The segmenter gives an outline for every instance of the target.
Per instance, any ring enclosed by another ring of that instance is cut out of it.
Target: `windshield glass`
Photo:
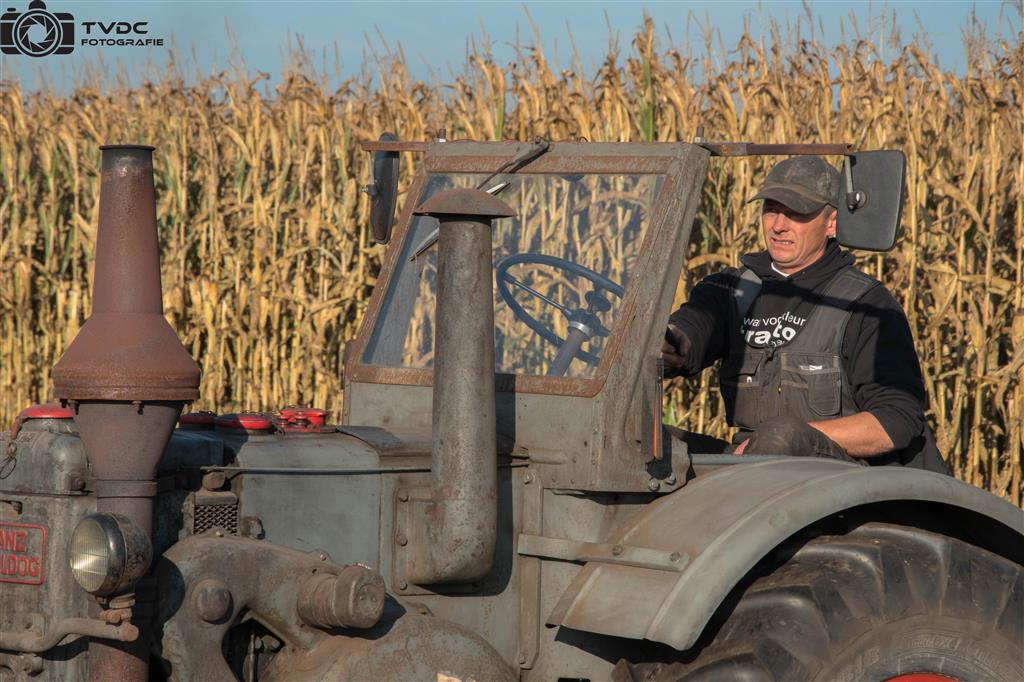
[[[624,293],[663,177],[656,175],[587,175],[513,174],[494,176],[483,187],[508,204],[518,217],[495,220],[492,244],[494,269],[495,370],[500,373],[588,378],[593,376],[610,332],[614,329]],[[413,368],[432,367],[437,255],[435,245],[412,261],[411,257],[438,227],[437,219],[414,215],[390,286],[362,360],[367,364]],[[478,186],[487,176],[470,174],[432,174],[417,204],[446,188]]]

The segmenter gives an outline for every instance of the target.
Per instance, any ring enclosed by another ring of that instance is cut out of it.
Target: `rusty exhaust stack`
[[[497,530],[497,476],[493,301],[492,220],[516,215],[504,202],[481,190],[456,188],[433,196],[414,213],[433,216],[440,221],[434,347],[432,478],[431,495],[423,514],[413,515],[406,577],[414,584],[465,583],[486,577],[493,565]]]
[[[56,397],[70,403],[94,475],[98,511],[124,514],[139,524],[151,538],[156,467],[184,404],[198,398],[199,370],[163,316],[151,147],[134,145],[103,145],[92,314],[52,371]],[[94,639],[89,644],[91,679],[146,680],[148,675],[147,623],[136,623],[143,631],[136,643],[124,644]]]

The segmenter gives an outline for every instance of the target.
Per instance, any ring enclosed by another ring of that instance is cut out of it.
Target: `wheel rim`
[[[889,678],[884,682],[959,682],[957,678],[941,674],[929,672],[916,672]]]

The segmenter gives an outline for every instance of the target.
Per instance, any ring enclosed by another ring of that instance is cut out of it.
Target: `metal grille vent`
[[[228,534],[238,535],[238,502],[231,504],[203,505],[196,505],[194,515],[193,534],[198,534],[216,527],[223,528]]]

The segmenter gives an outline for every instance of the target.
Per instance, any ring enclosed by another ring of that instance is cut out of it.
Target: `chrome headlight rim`
[[[132,589],[136,581],[148,571],[152,557],[152,544],[148,535],[134,520],[122,514],[103,512],[93,512],[80,519],[72,533],[68,556],[73,577],[80,587],[90,594],[103,597],[124,593]],[[103,580],[97,585],[95,581],[88,581],[81,566],[84,562],[82,556],[84,548],[77,545],[86,543],[81,534],[96,531],[87,527],[91,524],[96,526],[104,539],[96,545],[102,544],[105,551],[106,568]]]

